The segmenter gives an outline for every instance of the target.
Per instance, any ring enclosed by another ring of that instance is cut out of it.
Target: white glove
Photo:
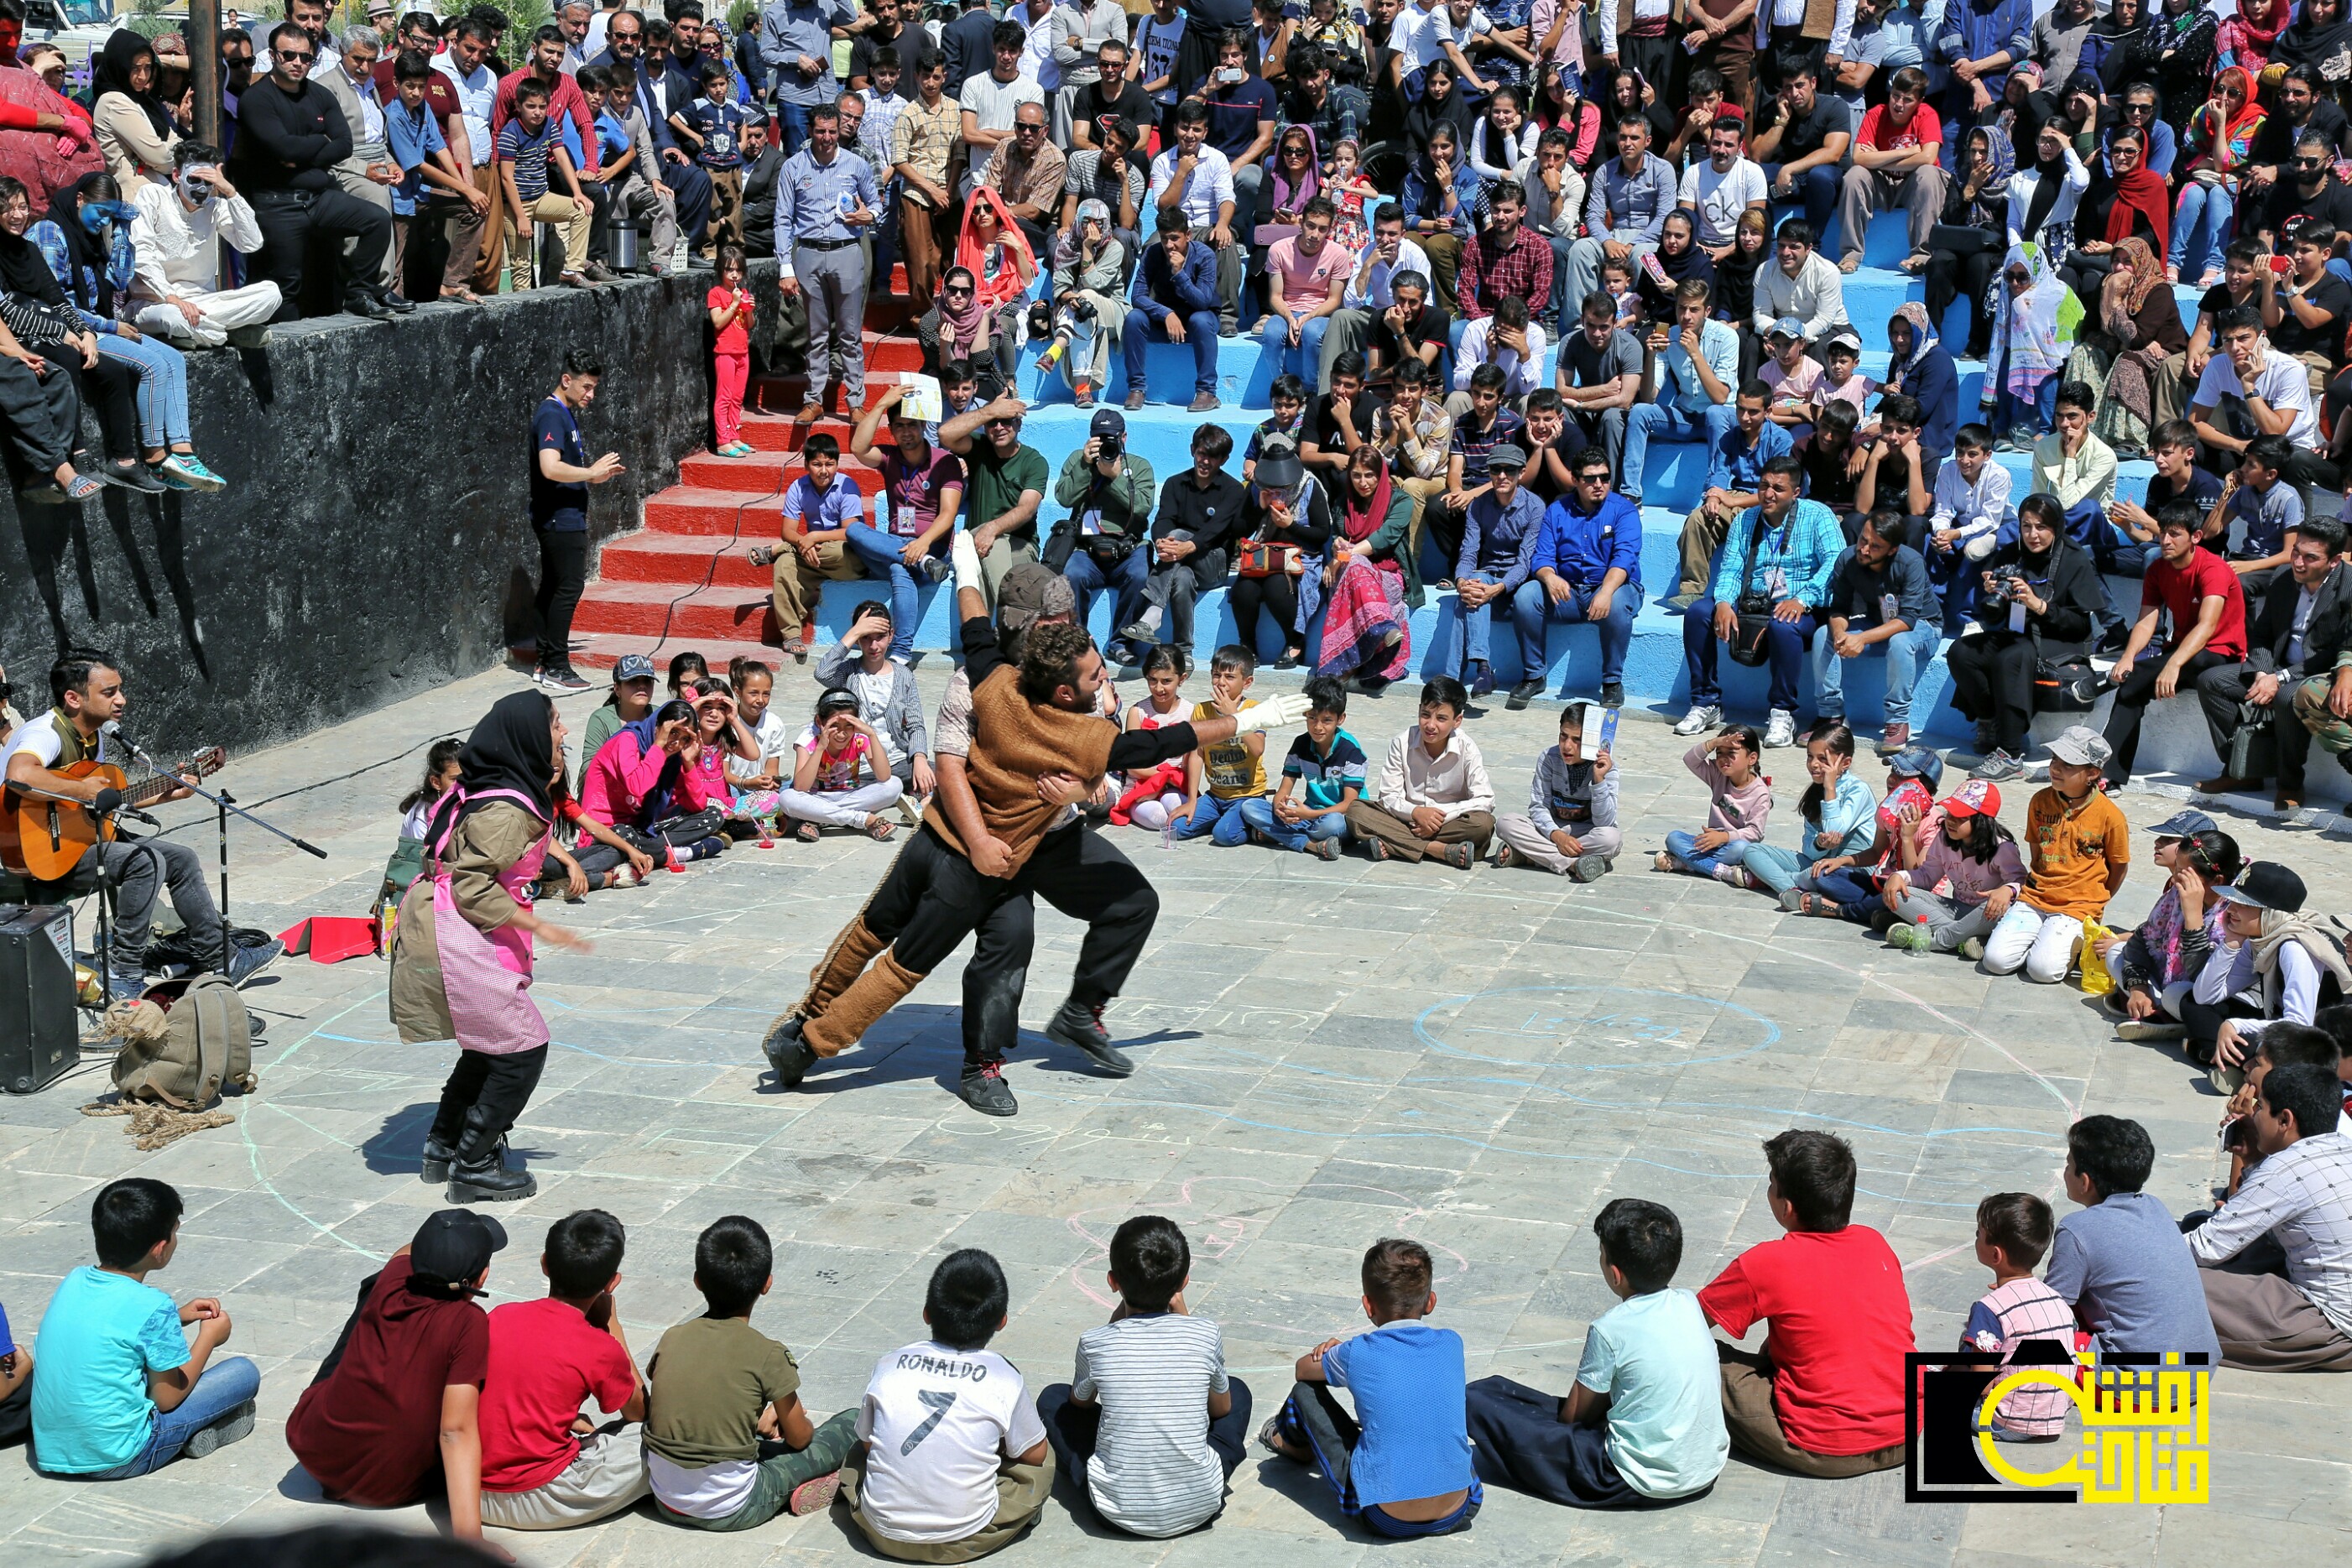
[[[1244,710],[1235,716],[1236,735],[1276,728],[1293,727],[1303,723],[1309,710],[1309,699],[1303,694],[1285,694],[1268,699]]]
[[[950,549],[950,558],[956,587],[959,591],[968,589],[985,592],[980,555],[968,532],[959,529],[953,533]]]

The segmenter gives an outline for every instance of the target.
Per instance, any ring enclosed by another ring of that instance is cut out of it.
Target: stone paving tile
[[[1010,1069],[1022,1116],[987,1123],[952,1101],[961,956],[944,965],[852,1055],[788,1096],[764,1082],[754,1042],[894,852],[851,837],[727,858],[550,914],[595,939],[593,956],[551,955],[536,987],[558,1046],[515,1141],[541,1176],[541,1196],[503,1212],[517,1241],[491,1275],[499,1300],[533,1292],[537,1234],[571,1207],[604,1207],[632,1228],[622,1314],[639,1350],[698,1306],[688,1280],[698,1229],[723,1213],[752,1214],[777,1240],[777,1285],[759,1321],[800,1354],[814,1409],[853,1402],[876,1355],[918,1333],[922,1279],[945,1249],[983,1245],[1003,1260],[1014,1293],[1003,1348],[1039,1384],[1066,1377],[1074,1336],[1103,1315],[1108,1239],[1131,1212],[1171,1214],[1193,1241],[1192,1305],[1223,1322],[1230,1364],[1270,1408],[1303,1345],[1360,1323],[1355,1262],[1374,1235],[1414,1235],[1439,1257],[1439,1319],[1465,1333],[1472,1370],[1564,1387],[1591,1318],[1606,1309],[1589,1218],[1613,1195],[1671,1204],[1685,1226],[1685,1284],[1774,1233],[1758,1143],[1793,1124],[1850,1137],[1863,1169],[1856,1218],[1882,1227],[1906,1267],[1922,1348],[1949,1344],[1986,1279],[1969,1249],[1977,1198],[2000,1186],[2055,1193],[2067,1120],[2086,1109],[2139,1117],[2161,1151],[2152,1191],[2187,1209],[2214,1179],[2214,1098],[2174,1050],[2121,1045],[2080,993],[1990,977],[1955,961],[1891,953],[1856,926],[1780,917],[1765,900],[1647,870],[1648,852],[1702,809],[1674,738],[1636,715],[1618,747],[1630,847],[1618,873],[1586,888],[1531,873],[1377,865],[1118,837],[1163,898],[1154,943],[1111,1018],[1140,1067],[1115,1082],[1031,1032]],[[100,1069],[0,1108],[0,1299],[27,1334],[59,1276],[86,1259],[89,1193],[121,1173],[169,1178],[189,1200],[183,1253],[161,1284],[224,1293],[266,1381],[256,1438],[133,1486],[70,1488],[0,1459],[0,1548],[9,1564],[116,1561],[224,1525],[257,1529],[335,1517],[284,1450],[283,1421],[366,1274],[441,1200],[415,1177],[416,1150],[449,1051],[397,1044],[385,1015],[383,967],[283,961],[247,993],[271,1030],[256,1055],[263,1088],[227,1127],[142,1155],[111,1121],[79,1116]],[[2173,1510],[1906,1505],[1896,1476],[1822,1484],[1734,1462],[1706,1499],[1643,1515],[1580,1515],[1498,1490],[1466,1538],[1391,1544],[1339,1520],[1318,1479],[1254,1453],[1215,1527],[1171,1542],[1118,1539],[1058,1502],[1008,1561],[1214,1567],[1280,1555],[1293,1568],[1436,1563],[1874,1563],[2005,1568],[2042,1562],[2206,1563],[2242,1545],[2316,1561],[2352,1536],[2352,1412],[2327,1379],[2226,1377],[2213,1396],[2214,1502]],[[516,678],[495,673],[234,764],[223,781],[331,852],[324,865],[238,831],[236,919],[268,926],[365,908],[425,741],[466,727]],[[874,1554],[837,1514],[726,1537],[685,1536],[642,1516],[507,1544],[531,1565],[829,1568]],[[2232,821],[2251,854],[2293,857],[2324,907],[2352,907],[2352,859],[2342,836]],[[1507,809],[1556,721],[1542,708],[1473,721]],[[1041,913],[1028,1022],[1053,1008],[1080,933]],[[1406,694],[1360,704],[1350,727],[1375,748],[1411,717]],[[2178,802],[2133,792],[2122,803],[2141,833]],[[804,670],[785,669],[776,700],[796,713],[814,694]],[[2144,865],[2116,903],[2128,921],[2157,891]],[[210,824],[181,806],[171,818],[209,851]],[[945,669],[928,661],[918,678],[935,699]],[[593,701],[565,702],[575,731]]]

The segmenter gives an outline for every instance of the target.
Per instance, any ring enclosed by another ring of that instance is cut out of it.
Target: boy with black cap
[[[488,1371],[488,1318],[477,1305],[492,1258],[509,1239],[499,1221],[464,1208],[434,1212],[380,1271],[362,1282],[356,1309],[286,1423],[287,1445],[329,1500],[370,1508],[404,1508],[446,1489],[452,1537],[478,1542],[481,1538],[479,1398]]]

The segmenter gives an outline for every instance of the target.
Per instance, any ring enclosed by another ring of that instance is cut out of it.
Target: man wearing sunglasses
[[[647,18],[634,10],[613,14],[606,29],[607,49],[591,63],[635,78],[635,102],[644,115],[659,166],[644,171],[647,179],[658,178],[674,194],[678,229],[692,249],[699,250],[705,238],[713,192],[709,176],[678,144],[668,116],[694,100],[696,87],[670,57],[667,23],[657,37],[649,32]],[[649,50],[648,40],[661,46]]]
[[[263,244],[253,258],[251,276],[278,284],[282,298],[278,320],[299,319],[306,251],[314,235],[352,243],[348,250],[336,246],[343,309],[379,320],[415,309],[380,280],[393,227],[388,212],[348,195],[336,182],[334,166],[353,155],[353,131],[326,89],[308,79],[318,52],[304,26],[291,21],[280,24],[270,36],[272,72],[241,98],[230,172],[253,206]]]
[[[2256,228],[2264,248],[2275,256],[2287,254],[2282,240],[2294,219],[2315,216],[2341,235],[2352,232],[2352,193],[2332,173],[2336,150],[2319,132],[2307,131],[2296,139],[2288,165],[2263,202]],[[2247,228],[2242,218],[2240,233]]]

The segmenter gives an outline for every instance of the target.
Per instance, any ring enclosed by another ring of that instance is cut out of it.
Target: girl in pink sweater
[[[1709,787],[1710,801],[1705,830],[1696,834],[1679,829],[1667,833],[1667,847],[1655,857],[1655,871],[1678,872],[1734,883],[1745,844],[1760,841],[1772,803],[1769,782],[1760,773],[1762,740],[1751,726],[1730,726],[1715,737],[1694,746],[1685,756],[1685,767]]]

